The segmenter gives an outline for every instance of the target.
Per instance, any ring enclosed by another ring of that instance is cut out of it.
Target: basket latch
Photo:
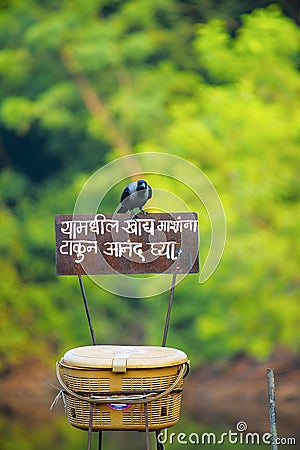
[[[122,357],[120,357],[116,356],[112,361],[112,371],[115,373],[124,373],[126,372],[127,362],[127,358],[122,355]]]

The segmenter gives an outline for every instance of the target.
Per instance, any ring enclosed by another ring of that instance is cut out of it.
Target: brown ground
[[[267,388],[267,368],[273,368],[275,376],[276,404],[278,427],[278,434],[282,436],[296,436],[300,442],[300,358],[283,351],[278,351],[275,356],[266,363],[258,363],[244,356],[240,356],[229,362],[215,364],[196,369],[186,382],[184,392],[184,407],[201,422],[208,423],[226,423],[231,425],[232,430],[235,430],[235,424],[241,420],[247,421],[249,431],[265,433],[269,431],[269,418]]]

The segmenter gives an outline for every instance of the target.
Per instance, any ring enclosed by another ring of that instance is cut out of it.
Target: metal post
[[[146,450],[150,450],[150,438],[149,427],[149,423],[148,406],[146,402],[144,405],[145,420],[146,430]]]
[[[78,275],[79,282],[82,295],[84,303],[86,313],[89,326],[92,339],[93,345],[96,345],[96,341],[93,327],[89,310],[88,303],[85,291],[83,282],[82,277],[81,275]]]
[[[159,435],[161,432],[161,430],[157,430],[159,431],[156,431],[156,438],[157,446],[157,450],[164,450],[164,446],[162,442],[159,441]]]
[[[172,278],[169,301],[165,323],[163,338],[162,343],[162,347],[165,347],[166,345],[167,338],[169,326],[171,311],[174,294],[174,291],[176,283],[176,278],[177,274],[175,272],[172,277]],[[157,430],[156,433],[157,450],[164,450],[164,446],[159,440],[159,435],[161,431],[162,430]]]
[[[88,435],[88,439],[87,450],[90,450],[91,448],[92,434],[92,430],[93,412],[93,408],[94,406],[91,402],[90,404],[90,409],[89,420]]]
[[[170,292],[170,296],[169,300],[167,313],[166,318],[164,331],[162,343],[162,346],[165,347],[166,345],[168,331],[170,319],[172,304],[173,300],[174,292],[176,281],[176,275],[178,274],[174,273],[172,277],[172,282]]]
[[[102,448],[102,433],[101,429],[98,433],[98,450],[101,450]]]
[[[85,291],[83,282],[82,277],[81,275],[78,275],[79,282],[82,296],[84,303],[84,305],[88,322],[92,339],[93,345],[97,345],[94,330],[92,323],[91,317],[88,305],[87,297]],[[102,431],[100,430],[98,434],[98,450],[102,450]],[[91,443],[91,438],[90,423],[89,426],[88,446],[88,450],[90,449]],[[93,411],[92,406],[93,406],[91,403],[90,416],[90,422]]]
[[[268,368],[267,371],[268,394],[268,399],[269,413],[270,421],[271,443],[271,448],[272,450],[276,450],[278,449],[278,445],[276,441],[277,439],[277,431],[276,414],[275,391],[275,386],[274,373],[273,369]]]

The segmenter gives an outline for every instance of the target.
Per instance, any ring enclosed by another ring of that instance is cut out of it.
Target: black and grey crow
[[[121,204],[117,212],[120,213],[124,213],[129,210],[133,219],[135,216],[133,209],[139,208],[140,212],[145,213],[142,208],[145,204],[152,196],[152,189],[145,180],[139,180],[136,182],[132,182],[126,186],[122,193],[120,202]]]

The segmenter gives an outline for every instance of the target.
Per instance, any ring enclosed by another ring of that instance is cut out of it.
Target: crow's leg
[[[130,210],[131,218],[131,220],[136,220],[136,216],[133,210]]]

